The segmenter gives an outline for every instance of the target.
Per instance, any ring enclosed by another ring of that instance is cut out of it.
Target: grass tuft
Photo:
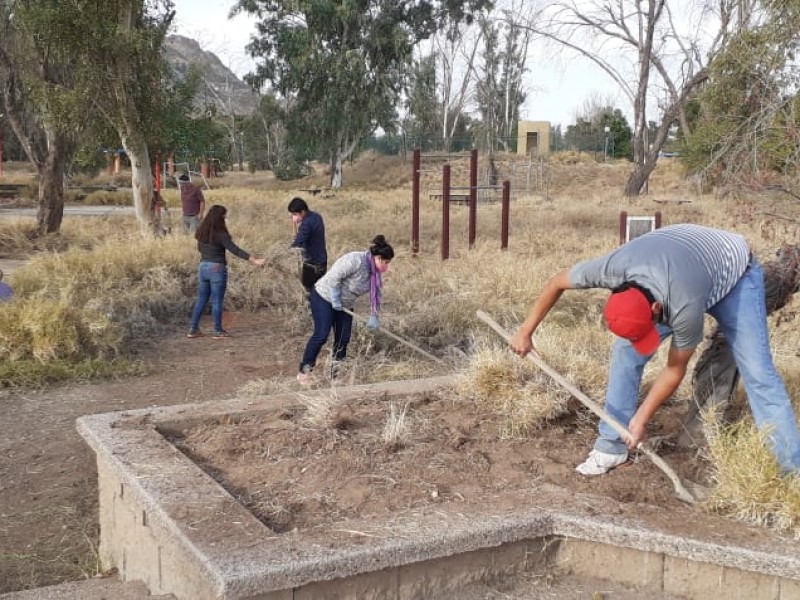
[[[469,366],[459,379],[457,386],[459,393],[477,402],[488,404],[493,409],[506,417],[506,433],[513,437],[522,436],[567,412],[569,397],[562,393],[558,393],[539,371],[529,363],[520,359],[505,349],[487,348],[478,351],[472,356]]]
[[[382,431],[382,439],[385,446],[389,451],[393,452],[405,446],[409,439],[410,435],[410,428],[407,417],[407,413],[409,405],[406,402],[402,408],[398,408],[395,403],[391,403],[390,408],[390,414],[388,415]]]
[[[772,528],[800,537],[800,476],[783,476],[775,458],[768,448],[763,434],[747,419],[726,427],[717,426],[712,419],[706,419],[706,427],[714,479],[716,485],[708,502],[713,510],[742,521]]]

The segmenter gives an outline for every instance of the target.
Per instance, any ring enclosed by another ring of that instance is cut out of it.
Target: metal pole
[[[474,247],[476,239],[477,202],[477,181],[478,159],[478,153],[477,149],[472,149],[470,155],[470,178],[469,215],[468,236],[469,240],[468,244],[470,250]]]
[[[416,149],[413,151],[412,162],[412,228],[411,235],[412,255],[415,256],[419,253],[419,229],[420,207],[420,150]]]
[[[450,216],[449,212],[450,206],[450,190],[451,168],[450,164],[444,164],[443,170],[442,217],[442,236],[441,259],[446,261],[449,257],[449,244]]]
[[[622,245],[626,243],[627,233],[627,228],[628,216],[626,211],[621,211],[619,217],[619,244]]]
[[[155,171],[154,176],[155,182],[154,186],[156,192],[160,192],[162,188],[161,175],[161,155],[158,151],[156,154],[155,167]]]
[[[509,228],[510,208],[510,181],[506,179],[503,183],[501,218],[501,249],[505,251],[508,247]]]

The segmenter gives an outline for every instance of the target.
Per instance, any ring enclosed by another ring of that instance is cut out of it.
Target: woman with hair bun
[[[373,239],[369,250],[350,252],[339,258],[322,278],[318,280],[311,291],[310,301],[314,330],[307,343],[299,368],[297,379],[302,383],[309,382],[320,351],[326,342],[332,329],[334,334],[332,353],[334,361],[343,361],[346,357],[347,347],[351,338],[352,316],[343,309],[353,310],[357,297],[369,292],[371,312],[367,327],[378,329],[382,289],[382,274],[386,272],[395,252],[382,234]]]

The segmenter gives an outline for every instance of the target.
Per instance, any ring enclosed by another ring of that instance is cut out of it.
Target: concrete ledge
[[[97,454],[100,497],[101,557],[106,567],[117,567],[123,580],[143,580],[153,594],[174,594],[178,599],[275,600],[310,598],[368,598],[395,599],[440,597],[464,584],[557,564],[574,572],[646,587],[689,598],[728,597],[783,599],[800,597],[800,545],[743,525],[736,539],[715,537],[712,518],[687,510],[687,519],[697,519],[698,538],[688,539],[648,525],[644,506],[641,520],[601,517],[614,512],[608,501],[593,497],[578,498],[552,486],[542,486],[534,492],[506,494],[501,502],[465,506],[457,513],[429,509],[407,511],[388,520],[367,517],[319,530],[275,534],[160,435],[159,430],[197,419],[237,419],[297,403],[295,395],[288,394],[255,400],[237,400],[81,417],[77,429]],[[336,392],[343,400],[375,395],[400,396],[434,390],[453,382],[451,377],[340,388]]]

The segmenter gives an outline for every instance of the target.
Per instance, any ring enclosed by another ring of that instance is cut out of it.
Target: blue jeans
[[[730,348],[741,376],[756,425],[767,434],[768,443],[784,472],[800,471],[800,436],[795,415],[785,386],[774,365],[770,349],[766,314],[763,272],[759,262],[753,261],[731,292],[707,311],[718,322]],[[652,356],[641,356],[626,339],[618,338],[613,346],[605,409],[622,424],[627,427],[637,408],[639,390],[644,366]],[[626,448],[619,435],[608,425],[601,421],[599,427],[599,437],[595,444],[597,450],[613,454],[625,453]],[[662,340],[672,334],[671,328],[659,324],[658,329]]]
[[[207,261],[200,261],[198,271],[198,297],[193,310],[190,325],[190,332],[198,329],[201,316],[210,297],[215,332],[223,332],[222,318],[223,304],[227,283],[228,271],[226,265]]]
[[[327,340],[332,328],[334,333],[334,337],[332,353],[334,360],[345,360],[347,348],[351,337],[352,325],[352,316],[342,311],[334,310],[330,302],[321,297],[316,290],[312,289],[310,295],[310,304],[314,327],[313,332],[307,343],[300,366],[300,370],[311,369],[315,366],[318,355]]]

